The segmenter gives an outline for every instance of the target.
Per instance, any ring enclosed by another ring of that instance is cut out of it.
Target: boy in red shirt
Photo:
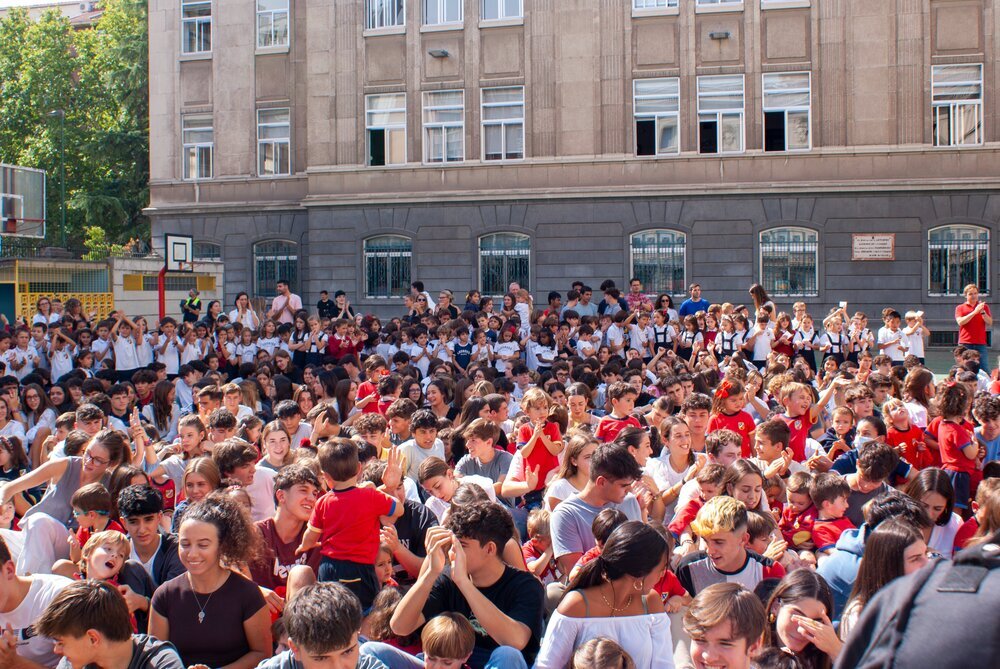
[[[296,554],[300,556],[320,544],[322,557],[318,574],[318,581],[339,581],[359,597],[364,611],[371,608],[375,596],[381,589],[374,567],[379,550],[381,523],[391,524],[404,513],[404,506],[384,490],[395,490],[401,482],[402,470],[397,449],[391,449],[380,489],[357,486],[361,469],[357,445],[348,439],[334,439],[319,445],[318,457],[323,476],[330,490],[317,502]]]
[[[550,517],[549,511],[542,509],[535,509],[528,515],[527,524],[527,529],[529,540],[522,545],[522,555],[528,570],[546,585],[558,579],[558,567],[553,555],[549,521]]]
[[[739,380],[726,378],[718,387],[713,398],[712,413],[707,430],[708,434],[719,429],[728,429],[740,435],[741,439],[741,458],[748,458],[752,456],[752,441],[751,437],[754,432],[755,424],[753,417],[744,410],[746,403],[743,384]]]
[[[812,537],[818,555],[827,555],[831,553],[843,531],[855,528],[854,524],[845,516],[848,508],[848,500],[851,490],[846,480],[836,473],[828,472],[819,474],[813,478],[809,488],[809,495],[818,512],[812,531]]]
[[[895,448],[902,458],[918,470],[930,467],[937,466],[935,452],[928,449],[924,440],[924,431],[911,423],[909,411],[901,401],[895,398],[891,398],[884,403],[883,414],[888,425],[886,438],[886,442]]]
[[[818,513],[810,495],[810,487],[812,483],[812,474],[806,471],[802,471],[791,475],[786,483],[787,503],[784,508],[779,526],[783,538],[791,548],[801,553],[808,553],[810,557],[815,547],[813,540],[813,528]]]
[[[628,426],[636,427],[641,429],[642,425],[632,413],[638,393],[632,386],[625,382],[621,381],[610,384],[606,392],[612,407],[611,413],[601,419],[595,432],[595,437],[604,443],[608,443],[614,440],[622,429]]]
[[[356,396],[356,406],[361,407],[362,413],[372,413],[379,412],[378,405],[380,398],[376,385],[381,377],[388,374],[387,364],[384,358],[378,355],[371,355],[364,361],[365,378],[366,380],[359,385]],[[371,400],[363,401],[370,396],[374,396]]]
[[[806,440],[812,428],[816,423],[822,410],[828,403],[834,392],[839,388],[849,383],[846,379],[838,378],[832,382],[820,396],[817,402],[813,401],[812,387],[797,382],[785,383],[780,390],[780,402],[785,411],[777,416],[789,426],[790,434],[789,445],[793,453],[793,459],[797,462],[802,462],[806,460]]]
[[[104,531],[117,531],[123,534],[127,534],[124,528],[115,520],[110,517],[114,510],[110,493],[102,483],[93,483],[82,487],[73,494],[71,501],[74,517],[77,521],[79,528],[76,533],[70,535],[70,560],[75,563],[80,561],[82,554],[82,547],[85,546],[91,535]]]
[[[726,468],[719,463],[709,463],[702,466],[695,477],[699,488],[699,494],[676,511],[673,519],[669,522],[668,529],[673,537],[678,540],[678,545],[681,554],[697,549],[694,538],[690,530],[690,526],[705,503],[719,494],[722,489]]]
[[[974,437],[973,428],[966,419],[971,403],[971,395],[963,383],[948,382],[940,392],[939,408],[942,420],[938,428],[937,436],[942,467],[952,481],[955,494],[955,506],[961,509],[967,509],[975,488],[974,480],[982,476],[977,468],[982,448]]]

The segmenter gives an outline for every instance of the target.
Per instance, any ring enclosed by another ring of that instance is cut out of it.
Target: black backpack
[[[836,669],[868,669],[898,667],[902,669],[963,669],[1000,666],[1000,531],[987,542],[957,554],[953,562],[940,559],[916,573],[890,583],[865,606],[836,663]]]

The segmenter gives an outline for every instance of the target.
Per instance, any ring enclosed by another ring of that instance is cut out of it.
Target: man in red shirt
[[[986,329],[992,326],[993,321],[989,306],[985,303],[979,301],[979,291],[976,285],[970,284],[965,287],[964,292],[966,302],[957,306],[955,310],[955,318],[959,328],[959,344],[979,352],[980,356],[980,368],[984,371],[989,372],[989,368]]]

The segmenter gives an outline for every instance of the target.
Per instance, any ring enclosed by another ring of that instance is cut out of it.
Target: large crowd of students
[[[469,292],[461,309],[448,289],[433,297],[416,281],[398,318],[387,320],[356,312],[342,291],[308,309],[284,280],[264,314],[241,292],[228,315],[218,301],[204,307],[194,290],[178,319],[86,314],[79,300],[39,299],[36,313],[0,330],[0,667],[7,669],[289,669],[728,668],[831,667],[866,617],[866,606],[892,581],[991,541],[1000,533],[1000,379],[988,370],[986,335],[993,319],[972,285],[955,312],[960,338],[950,371],[937,377],[923,365],[929,330],[920,311],[849,312],[846,302],[825,314],[800,301],[781,309],[755,284],[744,305],[710,303],[696,284],[676,309],[670,295],[647,295],[635,278],[624,291],[605,280],[600,301],[583,281],[539,304],[517,284],[500,300]]]

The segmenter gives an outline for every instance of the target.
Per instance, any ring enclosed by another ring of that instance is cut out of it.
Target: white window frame
[[[464,20],[464,0],[422,0],[423,16],[423,25],[428,26],[459,26],[463,24]],[[450,19],[444,19],[451,3],[458,9],[458,16]],[[435,7],[437,16],[439,20],[433,22],[429,20],[430,10],[431,7]]]
[[[632,9],[635,11],[643,11],[669,9],[678,8],[678,0],[632,0]]]
[[[379,234],[364,239],[362,243],[362,252],[365,299],[397,299],[403,295],[383,294],[373,294],[368,280],[369,276],[369,262],[377,262],[384,261],[385,265],[386,281],[386,288],[390,288],[390,281],[388,277],[390,273],[390,262],[391,258],[407,259],[409,269],[408,272],[409,276],[406,282],[407,290],[413,274],[413,265],[412,260],[413,242],[411,238],[400,235],[390,234]],[[369,244],[389,238],[405,241],[408,245],[408,249],[370,250]]]
[[[276,49],[290,46],[291,21],[290,23],[290,0],[283,0],[284,4],[284,8],[271,9],[261,9],[261,0],[255,0],[256,4],[256,19],[257,49]],[[278,41],[275,29],[275,19],[284,14],[286,28],[283,41]],[[262,28],[261,19],[265,17],[269,18],[269,30],[266,32],[262,32]],[[262,36],[268,35],[272,41],[269,43],[262,43]]]
[[[365,30],[380,30],[405,27],[406,23],[406,0],[365,0]],[[394,17],[396,21],[389,21]]]
[[[634,153],[638,157],[638,132],[637,125],[639,121],[653,120],[656,127],[656,152],[651,155],[643,155],[643,158],[676,155],[680,155],[681,139],[680,108],[680,80],[676,77],[665,77],[661,78],[633,79],[633,103]],[[676,129],[676,150],[660,152],[659,133],[660,120],[674,118]],[[665,81],[672,82],[676,89],[676,94],[640,94],[638,90],[644,82]],[[668,103],[671,99],[675,100],[676,111],[656,112],[637,112],[639,101],[647,101],[662,100]]]
[[[257,166],[258,176],[267,178],[292,175],[293,170],[291,148],[291,109],[286,107],[278,108],[263,108],[257,110]],[[272,156],[276,157],[273,163],[277,171],[281,161],[276,159],[281,149],[282,144],[286,145],[284,150],[288,153],[288,172],[273,171],[265,173],[262,168],[262,158],[264,149],[268,146],[272,147]],[[268,128],[279,128],[283,126],[288,128],[286,138],[269,138],[263,137],[262,130]],[[288,113],[288,120],[284,122],[270,122],[262,120],[262,116],[272,112],[283,112]]]
[[[946,147],[951,148],[982,145],[984,141],[984,93],[983,64],[979,63],[963,63],[965,64],[937,65],[932,67],[932,144],[937,147]],[[978,131],[974,142],[954,142],[957,134],[965,135],[958,126],[965,119],[959,110],[971,106],[977,114]],[[949,69],[969,68],[974,67],[978,69],[978,78],[953,82],[941,83],[937,81],[940,74]],[[943,96],[947,88],[976,86],[980,89],[978,98],[971,97],[964,100],[938,99],[939,94]],[[946,144],[941,143],[941,129],[940,114],[943,109],[948,109],[948,136],[953,142]]]
[[[509,249],[493,250],[485,250],[485,256],[516,257],[525,257],[527,261],[527,285],[522,284],[522,288],[529,289],[532,282],[531,264],[532,244],[531,236],[522,233],[506,231],[499,231],[479,236],[477,240],[477,268],[478,280],[477,285],[481,294],[485,296],[498,297],[506,293],[510,280],[509,274],[503,278],[505,284],[502,288],[503,292],[494,294],[486,289],[483,283],[483,259],[484,255],[483,242],[490,237],[505,236],[520,239],[527,239],[528,247],[526,253],[514,248],[515,253],[511,253]],[[505,275],[506,273],[506,262],[505,264]]]
[[[706,75],[697,77],[698,131],[698,145],[700,154],[701,140],[701,122],[706,121],[711,121],[713,116],[716,124],[717,142],[717,153],[704,155],[731,155],[744,153],[746,145],[746,96],[745,75],[739,75]],[[727,151],[723,149],[722,137],[723,117],[734,115],[738,117],[740,126],[740,146],[738,150]],[[702,83],[710,80],[721,79],[731,79],[739,76],[741,87],[739,93],[728,93],[702,92]],[[702,110],[702,99],[711,97],[726,97],[739,98],[741,103],[738,111],[734,105],[732,109],[716,110]]]
[[[182,179],[188,181],[208,180],[214,178],[214,128],[213,119],[210,114],[188,114],[181,116],[182,155]],[[190,176],[189,171],[189,153],[194,152],[197,160],[200,164],[203,151],[207,151],[209,165],[208,176]],[[187,141],[186,132],[205,132],[206,130],[212,132],[212,141]],[[198,122],[203,120],[207,124],[186,127],[186,122]]]
[[[481,19],[484,21],[499,21],[523,19],[523,0],[517,0],[517,14],[507,14],[507,0],[482,0],[481,7]],[[491,4],[495,5],[497,9],[495,18],[488,16],[489,12],[487,8]]]
[[[937,232],[951,228],[966,228],[986,233],[986,240],[982,241],[977,239],[966,242],[968,246],[977,248],[965,250],[973,250],[977,252],[985,249],[986,281],[985,287],[979,286],[981,296],[989,296],[991,289],[991,246],[993,242],[990,228],[981,225],[958,223],[937,226],[928,230],[927,235],[927,289],[929,297],[957,297],[963,294],[964,285],[959,285],[952,287],[946,287],[944,291],[933,291],[931,284],[931,259],[932,251],[936,249],[948,248],[953,242],[931,241],[931,235]],[[958,252],[962,249],[954,249]],[[949,276],[950,271],[946,271]]]
[[[481,155],[483,161],[496,162],[511,162],[523,160],[526,154],[525,145],[526,136],[525,127],[525,91],[524,86],[486,87],[480,90],[481,106]],[[486,127],[501,127],[501,158],[487,158],[486,143]],[[507,158],[507,128],[520,125],[521,133],[521,156],[517,158]],[[487,92],[499,90],[521,90],[521,102],[486,102]],[[487,120],[486,108],[512,108],[521,107],[521,116],[501,119]]]
[[[744,0],[697,0],[696,6],[701,7],[714,7],[730,5],[743,5]]]
[[[762,110],[763,114],[775,112],[784,112],[785,118],[785,147],[784,151],[766,151],[766,125],[762,116],[762,146],[767,153],[796,153],[807,152],[812,149],[812,132],[811,123],[812,119],[811,108],[811,72],[805,71],[798,71],[794,72],[777,72],[762,74]],[[805,111],[807,119],[808,147],[789,149],[789,113],[800,113]],[[808,85],[804,88],[787,88],[768,90],[768,80],[787,75],[799,76],[806,75]],[[804,92],[808,97],[808,103],[804,106],[790,106],[784,105],[768,106],[768,94],[800,94]]]
[[[762,230],[757,236],[758,258],[758,282],[765,287],[769,295],[785,298],[808,297],[816,297],[819,293],[819,268],[820,264],[819,253],[819,233],[815,230],[799,226],[782,225]],[[764,246],[763,237],[768,234],[774,233],[781,230],[800,231],[812,236],[812,240],[780,242],[769,242],[777,244],[814,243],[817,247],[813,250],[814,258],[813,268],[815,291],[811,292],[804,292],[780,291],[766,282],[764,274]]]
[[[437,91],[424,91],[423,96],[422,120],[423,134],[423,160],[424,164],[444,165],[464,162],[466,154],[465,145],[465,89],[449,89]],[[456,128],[460,129],[461,143],[461,157],[451,160],[447,159],[447,138],[448,130]],[[461,121],[439,122],[428,122],[428,116],[432,111],[461,110]],[[461,105],[447,104],[436,105],[428,103],[438,95],[460,93],[462,101]],[[440,159],[434,160],[430,155],[431,146],[430,133],[441,131],[441,145],[443,153]]]
[[[365,96],[366,111],[365,115],[366,129],[366,166],[382,167],[406,164],[407,160],[406,95],[404,91],[399,93],[373,94]],[[383,131],[384,142],[384,163],[380,166],[371,164],[371,131]],[[402,162],[389,162],[390,151],[388,151],[390,133],[402,130],[402,142],[403,158]],[[402,98],[403,107],[373,108],[371,103],[376,99],[389,96],[397,96]],[[373,116],[380,114],[395,114],[403,114],[403,123],[373,123]]]
[[[181,27],[180,34],[182,55],[203,55],[212,53],[212,33],[214,13],[211,0],[181,0]],[[186,38],[189,26],[192,26],[196,36],[196,43],[202,43],[207,40],[209,48],[188,50]],[[207,6],[210,13],[206,16],[202,15],[185,16],[185,11],[189,9],[201,9]],[[207,25],[207,32],[204,30]]]
[[[636,238],[643,235],[669,233],[677,236],[682,240],[682,245],[674,245],[675,247],[680,246],[680,259],[683,276],[680,283],[680,289],[675,291],[661,291],[659,286],[652,286],[643,278],[644,289],[648,292],[666,292],[673,295],[683,294],[687,287],[687,233],[678,230],[667,228],[651,228],[638,231],[629,236],[629,277],[639,277],[640,273],[636,269],[636,250],[635,246]],[[656,263],[662,268],[665,264],[661,261]]]

